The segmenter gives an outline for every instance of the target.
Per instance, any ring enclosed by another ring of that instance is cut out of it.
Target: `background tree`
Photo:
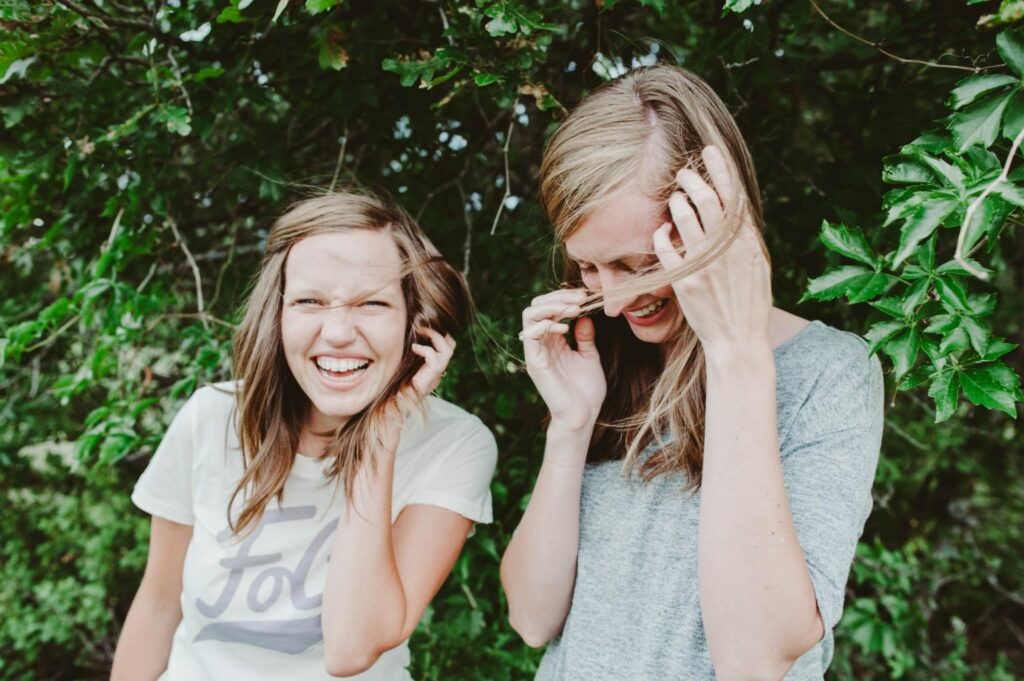
[[[515,336],[520,309],[553,284],[548,226],[536,202],[536,175],[544,141],[563,113],[599,81],[655,60],[681,64],[706,77],[729,104],[751,146],[762,183],[778,305],[866,335],[888,360],[891,401],[871,516],[854,567],[830,678],[1011,679],[1024,674],[1022,439],[1017,426],[1023,281],[1016,142],[1024,120],[1024,39],[1012,27],[1024,11],[1020,2],[923,0],[875,2],[782,0],[671,4],[663,0],[400,2],[300,0],[13,0],[0,7],[0,264],[0,483],[4,513],[0,514],[0,679],[104,679],[119,627],[144,566],[148,520],[130,505],[127,494],[181,400],[202,383],[227,378],[230,334],[271,220],[310,186],[333,186],[353,177],[388,190],[418,217],[444,252],[468,274],[482,312],[479,325],[449,371],[444,393],[493,424],[502,454],[494,484],[496,523],[478,529],[412,641],[414,676],[425,679],[530,679],[538,658],[509,628],[497,578],[499,555],[525,504],[539,460],[542,407],[524,375]]]

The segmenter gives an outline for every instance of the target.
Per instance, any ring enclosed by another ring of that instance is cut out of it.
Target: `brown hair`
[[[617,296],[635,296],[666,285],[705,266],[726,249],[744,224],[744,217],[756,227],[766,256],[759,191],[750,154],[735,122],[717,94],[701,78],[677,66],[659,65],[637,69],[598,86],[579,103],[547,143],[540,173],[540,198],[552,221],[564,261],[564,283],[571,287],[583,287],[579,267],[564,254],[564,241],[574,233],[597,206],[621,191],[643,191],[660,203],[668,221],[668,199],[677,188],[674,177],[679,168],[691,167],[709,181],[701,159],[701,150],[710,144],[718,147],[729,161],[739,196],[724,206],[728,222],[708,252],[670,271],[653,268],[614,290]],[[669,472],[685,472],[690,489],[698,489],[701,481],[705,401],[705,368],[702,347],[693,331],[686,323],[663,356],[658,347],[638,341],[624,319],[595,314],[596,340],[609,388],[589,449],[589,460],[612,459],[625,449],[623,466],[627,472],[638,469],[645,481]],[[602,291],[585,309],[596,310],[609,291]],[[659,446],[646,460],[640,461],[643,450],[656,441]]]
[[[327,473],[331,479],[340,479],[349,498],[357,471],[370,457],[366,456],[381,442],[384,414],[410,385],[423,360],[409,350],[417,326],[426,326],[444,334],[457,334],[466,326],[472,313],[471,299],[464,277],[447,262],[412,218],[399,207],[364,190],[347,189],[300,201],[274,222],[268,234],[261,269],[246,304],[244,318],[234,336],[234,363],[237,386],[238,432],[245,470],[228,504],[229,525],[236,534],[256,525],[270,499],[280,500],[295,457],[300,433],[310,411],[310,403],[289,369],[282,349],[281,322],[286,260],[292,247],[303,239],[321,233],[361,230],[381,231],[392,237],[403,261],[402,289],[407,311],[406,350],[390,383],[365,409],[348,420],[337,433],[323,457],[333,461]],[[232,520],[230,511],[240,494],[245,503],[236,520]]]

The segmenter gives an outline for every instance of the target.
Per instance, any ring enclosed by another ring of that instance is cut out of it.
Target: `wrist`
[[[704,353],[707,376],[709,380],[739,377],[745,380],[755,379],[759,376],[774,378],[775,368],[774,354],[770,345],[766,340],[737,346],[726,346],[713,349],[705,347]]]

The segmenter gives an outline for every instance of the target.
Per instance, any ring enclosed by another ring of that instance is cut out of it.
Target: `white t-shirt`
[[[161,681],[288,680],[306,681],[331,679],[324,669],[324,650],[320,618],[328,555],[345,500],[343,489],[323,477],[327,464],[298,455],[284,487],[283,503],[270,502],[257,528],[240,539],[233,536],[227,524],[226,506],[243,470],[237,435],[234,383],[224,383],[199,389],[180,410],[131,495],[134,503],[149,514],[194,527],[185,559],[181,600],[183,617],[174,634],[168,666]],[[490,483],[498,454],[493,436],[478,418],[433,395],[426,399],[425,419],[414,413],[405,423],[396,455],[392,503],[392,522],[408,504],[429,504],[448,509],[476,522],[492,522]],[[408,681],[409,649],[405,643],[381,655],[372,668],[354,678],[363,681]],[[243,502],[237,499],[233,511],[238,514]]]

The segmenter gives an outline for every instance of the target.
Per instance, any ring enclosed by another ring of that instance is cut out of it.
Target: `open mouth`
[[[372,362],[367,359],[348,358],[342,359],[323,356],[318,356],[313,360],[320,374],[327,379],[338,381],[346,381],[358,378],[365,372]]]
[[[650,304],[634,310],[625,310],[624,314],[629,322],[639,325],[649,325],[657,323],[664,317],[667,311],[669,298],[661,298]]]

